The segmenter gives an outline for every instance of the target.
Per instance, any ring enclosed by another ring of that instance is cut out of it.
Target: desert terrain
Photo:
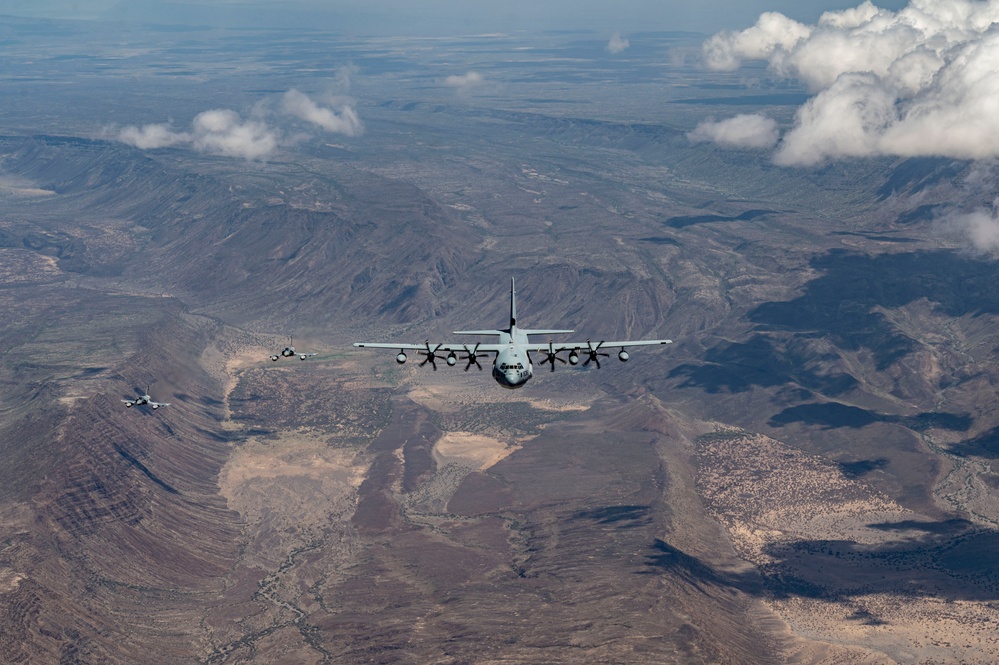
[[[780,168],[759,153],[692,143],[686,135],[705,115],[762,108],[787,122],[807,91],[734,72],[706,72],[687,61],[704,36],[650,32],[633,54],[608,63],[602,40],[586,35],[490,35],[441,40],[355,38],[315,31],[138,29],[111,42],[97,26],[24,19],[0,29],[11,58],[0,71],[0,173],[0,661],[15,663],[990,663],[997,662],[999,477],[996,262],[939,229],[933,210],[980,200],[981,165],[941,158],[876,158],[807,169]],[[351,342],[445,340],[453,330],[500,327],[507,318],[509,277],[516,276],[520,325],[574,329],[579,340],[672,338],[674,345],[635,350],[627,364],[608,357],[601,367],[538,366],[526,388],[505,392],[484,370],[395,364],[394,353],[352,348]],[[200,150],[191,142],[143,148],[120,139],[123,126],[167,122],[178,135],[197,114],[220,107],[286,124],[266,159]],[[282,93],[330,87],[351,102],[365,129],[352,135],[315,133],[278,114]],[[149,385],[151,396],[172,406],[153,411],[120,403]],[[314,358],[268,360],[291,336]],[[444,77],[474,69],[487,84],[456,90]]]

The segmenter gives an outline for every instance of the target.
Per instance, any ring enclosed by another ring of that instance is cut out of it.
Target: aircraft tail
[[[473,330],[453,331],[453,334],[482,335],[498,335],[511,334],[516,328],[516,295],[514,278],[511,278],[510,313],[510,321],[509,328],[505,330]]]
[[[512,331],[516,326],[516,300],[515,281],[514,277],[511,277],[511,294],[510,317],[510,330]]]

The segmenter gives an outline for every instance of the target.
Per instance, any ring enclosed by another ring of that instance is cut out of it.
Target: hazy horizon
[[[196,4],[187,2],[95,0],[84,2],[46,0],[28,5],[14,0],[0,0],[0,16],[47,19],[102,21],[141,25],[201,25],[217,27],[307,28],[363,35],[435,36],[497,32],[593,31],[598,33],[683,31],[709,33],[751,25],[762,12],[779,12],[800,22],[815,22],[823,12],[855,7],[861,3],[840,0],[797,2],[786,0],[756,0],[736,6],[719,0],[709,0],[696,6],[676,0],[631,0],[614,4],[596,1],[536,3],[519,0],[501,5],[441,0],[403,6],[389,0],[338,2],[334,8],[327,3],[305,0],[274,5],[253,0],[213,0]],[[907,4],[900,0],[876,2],[877,7],[894,10]]]

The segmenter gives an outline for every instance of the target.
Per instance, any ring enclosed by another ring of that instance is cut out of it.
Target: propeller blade
[[[554,350],[553,343],[550,342],[548,351],[542,351],[545,357],[539,362],[539,366],[546,363],[550,364],[550,371],[554,373],[555,367],[555,360],[564,364],[566,361],[558,356],[558,352]]]
[[[592,360],[598,369],[602,368],[599,361],[599,356],[609,357],[609,353],[599,353],[598,351],[602,346],[604,342],[602,341],[598,343],[595,348],[587,339],[588,354],[588,358],[584,361],[583,366],[588,365]]]
[[[440,357],[436,355],[436,351],[443,345],[439,344],[431,350],[429,342],[425,342],[427,351],[420,351],[420,353],[426,356],[425,360],[418,365],[422,367],[429,362],[432,366],[433,370],[437,372],[436,359]]]
[[[477,353],[480,343],[477,343],[473,349],[469,350],[467,345],[463,347],[467,355],[467,363],[464,371],[468,371],[474,363],[481,372],[482,367],[479,363],[477,357]]]

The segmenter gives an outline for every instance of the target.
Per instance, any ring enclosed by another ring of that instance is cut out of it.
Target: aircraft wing
[[[583,342],[533,343],[524,346],[531,352],[545,352],[552,351],[557,352],[573,350],[579,351],[598,350],[607,350],[615,348],[620,349],[624,347],[672,344],[672,340],[645,340],[623,341],[595,341],[589,340]]]
[[[149,405],[157,408],[160,407],[170,406],[172,404],[168,403],[149,402]]]
[[[416,350],[425,352],[429,350],[436,353],[444,352],[467,353],[473,351],[477,354],[497,352],[503,348],[508,348],[510,344],[484,343],[426,343],[420,344],[390,343],[371,343],[355,342],[352,346],[364,348],[374,348],[404,350]]]

